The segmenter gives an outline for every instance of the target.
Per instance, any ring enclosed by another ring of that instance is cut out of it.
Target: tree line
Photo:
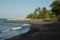
[[[46,7],[41,8],[39,7],[34,10],[34,12],[27,15],[26,18],[35,19],[58,19],[56,18],[60,17],[60,1],[55,0],[55,1],[52,2],[52,4],[50,4],[51,9],[50,10],[46,9]]]

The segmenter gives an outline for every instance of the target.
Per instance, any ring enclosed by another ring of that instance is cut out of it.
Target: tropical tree
[[[46,7],[43,7],[41,10],[40,7],[39,7],[35,9],[34,12],[35,13],[30,13],[29,16],[28,14],[26,18],[37,19],[48,19],[56,17],[54,15],[53,17],[53,12],[51,10],[47,10]]]
[[[39,14],[39,18],[43,19],[50,18],[49,11],[45,8],[47,7],[43,7]]]
[[[28,14],[26,18],[31,18],[32,20],[33,16],[33,13],[29,13],[31,14]]]
[[[55,0],[54,3],[53,1],[51,5],[50,5],[52,9],[51,9],[55,14],[55,15],[59,16],[57,15],[60,15],[60,1],[59,0]]]

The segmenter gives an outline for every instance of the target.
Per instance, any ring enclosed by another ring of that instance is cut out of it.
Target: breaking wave
[[[0,33],[11,31],[22,29],[22,27],[13,27],[15,28],[10,28],[5,30],[1,30]]]
[[[0,33],[8,32],[9,31],[13,31],[22,29],[22,27],[28,26],[32,26],[29,24],[24,24],[19,27],[16,27],[3,30],[0,31]]]

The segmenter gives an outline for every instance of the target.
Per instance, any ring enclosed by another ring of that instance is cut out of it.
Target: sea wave
[[[32,26],[29,24],[24,24],[19,27],[10,28],[3,30],[0,31],[0,33],[9,32],[10,31],[19,30],[26,26]]]
[[[31,24],[24,24],[20,26],[24,27],[27,26],[31,26]]]
[[[15,28],[10,28],[5,30],[1,30],[0,33],[11,31],[16,30],[22,29],[22,27],[13,27]]]

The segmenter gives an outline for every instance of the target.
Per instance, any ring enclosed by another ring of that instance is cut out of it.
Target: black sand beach
[[[60,23],[56,22],[58,23],[46,24],[42,24],[34,23],[36,24],[31,24],[32,26],[30,31],[24,34],[20,35],[7,39],[5,40],[60,40]]]

